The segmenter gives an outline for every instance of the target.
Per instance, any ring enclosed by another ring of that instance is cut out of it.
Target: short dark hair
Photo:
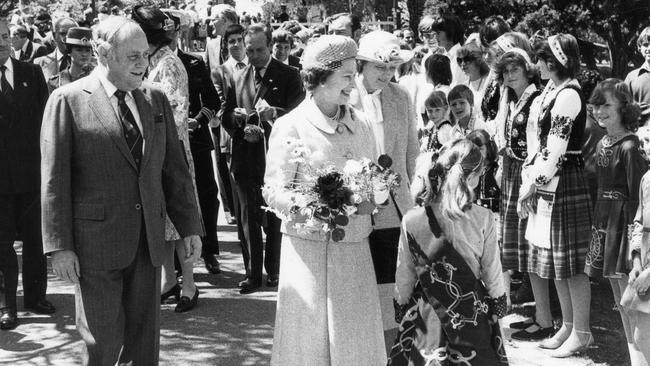
[[[306,90],[311,91],[327,80],[331,75],[336,71],[330,68],[315,66],[311,66],[313,67],[303,68],[300,73],[302,80]]]
[[[343,13],[338,13],[331,16],[327,18],[325,22],[329,25],[333,21],[342,17],[348,17],[350,20],[351,24],[351,28],[353,35],[356,31],[361,29],[361,21],[359,16],[353,13],[349,13],[345,12]]]
[[[431,26],[431,30],[437,32],[445,32],[447,38],[451,40],[452,44],[458,43],[462,44],[464,40],[464,32],[462,24],[460,20],[457,16],[449,14],[444,14],[444,15],[435,17],[432,25]]]
[[[511,31],[511,28],[502,16],[496,15],[498,16],[492,16],[486,19],[479,29],[479,36],[482,46],[486,47],[500,36],[503,34]]]
[[[535,43],[534,48],[537,57],[547,63],[549,71],[555,72],[560,79],[570,78],[574,78],[578,73],[580,69],[580,50],[576,38],[569,34],[564,34],[562,33],[557,35],[557,39],[563,52],[567,57],[567,64],[563,65],[556,57],[553,53],[547,39],[540,40]]]
[[[279,29],[272,32],[272,42],[273,44],[278,43],[289,43],[289,47],[293,47],[293,34],[290,32],[286,30]]]
[[[242,25],[238,24],[230,24],[226,29],[223,38],[224,45],[228,42],[228,38],[232,35],[234,34],[238,34],[243,35],[243,34],[246,30]]]
[[[634,101],[633,95],[628,84],[622,80],[614,78],[610,78],[598,83],[589,100],[589,103],[596,106],[603,105],[606,101],[606,95],[607,93],[611,95],[620,102],[621,106],[619,110],[622,116],[622,125],[629,131],[636,132],[640,124],[641,110],[640,106]]]
[[[256,24],[252,24],[246,29],[244,37],[245,36],[251,36],[258,33],[263,33],[265,36],[267,41],[267,45],[271,46],[272,42],[272,34],[269,28],[265,25],[261,23],[254,23]]]
[[[447,56],[439,54],[434,54],[425,59],[424,65],[426,74],[435,84],[450,85],[452,80],[452,74],[451,69],[450,60]]]
[[[25,26],[21,25],[13,25],[9,27],[12,28],[16,30],[16,34],[22,38],[28,38],[30,34],[30,33]]]
[[[451,89],[447,95],[447,99],[450,104],[454,100],[463,99],[467,101],[473,108],[474,100],[474,94],[468,86],[464,84],[458,84]]]

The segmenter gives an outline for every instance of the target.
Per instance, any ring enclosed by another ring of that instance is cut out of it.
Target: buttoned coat
[[[6,99],[0,97],[0,194],[38,192],[40,187],[40,154],[38,143],[43,113],[48,96],[47,84],[39,67],[26,62],[11,59],[14,71],[14,81],[13,102],[9,103]]]
[[[399,210],[399,215],[391,199],[388,206],[379,210],[379,213],[374,215],[375,228],[378,229],[399,227],[402,216],[415,205],[410,194],[410,185],[414,174],[416,159],[419,153],[419,146],[416,123],[415,109],[405,88],[395,83],[390,82],[381,92],[380,97],[384,122],[384,142],[385,154],[391,157],[392,161],[391,169],[399,174],[402,179],[402,183],[393,196]],[[358,90],[355,87],[351,94],[350,103],[359,110],[364,110]]]
[[[252,143],[244,140],[244,126],[237,125],[233,118],[234,107],[245,108],[248,113],[252,113],[256,110],[255,106],[258,101],[263,99],[269,105],[276,108],[278,112],[278,117],[284,115],[298,105],[304,98],[305,94],[298,70],[271,58],[260,84],[259,88],[256,92],[254,77],[254,67],[250,64],[241,70],[235,71],[234,80],[229,83],[235,87],[229,90],[224,111],[222,125],[232,137],[232,156],[231,171],[236,180],[242,180],[262,184],[265,166],[265,143],[261,141]],[[260,122],[256,119],[252,119],[247,122],[258,124],[263,128],[267,141],[271,132],[272,122]]]
[[[72,250],[77,254],[82,270],[87,267],[97,270],[125,269],[134,259],[140,242],[140,233],[144,226],[151,261],[154,266],[160,266],[166,252],[164,239],[165,217],[167,213],[182,237],[203,234],[200,217],[193,191],[192,180],[180,146],[172,110],[163,92],[147,83],[132,92],[143,127],[144,151],[139,170],[126,143],[121,124],[98,76],[94,73],[89,76],[55,90],[50,97],[45,110],[41,135],[42,173],[41,195],[44,249],[46,253],[62,250]]]

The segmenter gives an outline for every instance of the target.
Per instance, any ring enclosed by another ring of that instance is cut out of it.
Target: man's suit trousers
[[[160,267],[154,267],[151,262],[145,235],[142,233],[137,253],[132,263],[125,268],[110,270],[97,270],[85,267],[81,264],[81,277],[75,293],[77,327],[87,347],[87,358],[84,365],[95,366],[113,366],[119,359],[120,364],[130,362],[134,365],[142,365],[153,366],[158,365],[160,329]]]
[[[21,240],[23,244],[22,258],[23,262],[23,278],[24,304],[34,304],[45,299],[47,284],[47,260],[43,253],[41,230],[40,193],[35,191],[30,193],[0,194],[0,270],[4,275],[5,298],[0,300],[0,307],[10,307],[16,309],[16,295],[18,280],[18,267],[17,256],[13,246],[15,240]]]

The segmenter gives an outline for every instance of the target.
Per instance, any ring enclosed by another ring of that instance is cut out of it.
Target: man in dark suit
[[[47,263],[43,251],[41,237],[40,194],[40,163],[39,136],[43,112],[48,95],[47,87],[42,72],[38,66],[10,58],[12,51],[9,39],[9,29],[5,20],[0,20],[0,270],[4,275],[4,296],[0,296],[0,329],[14,329],[17,325],[16,295],[18,280],[18,267],[17,256],[13,246],[15,239],[22,240],[24,305],[28,309],[38,313],[49,314],[55,312],[54,306],[46,300],[47,276]]]
[[[43,240],[46,253],[51,253],[54,274],[65,280],[77,284],[75,296],[77,326],[88,351],[87,365],[112,365],[116,364],[157,365],[159,352],[160,268],[166,252],[164,234],[166,213],[184,240],[187,255],[185,261],[192,261],[200,256],[202,228],[191,177],[178,138],[171,107],[163,92],[142,80],[148,64],[149,46],[144,32],[132,21],[118,16],[107,18],[95,28],[98,66],[89,76],[54,90],[47,103],[41,131]]]
[[[219,254],[219,246],[217,234],[217,222],[219,206],[218,189],[213,168],[212,151],[214,147],[209,127],[209,123],[220,108],[220,100],[205,63],[201,58],[184,52],[177,48],[177,55],[184,65],[188,75],[189,101],[190,147],[194,163],[195,173],[195,179],[204,226],[206,234],[202,239],[203,247],[202,257],[206,268],[210,273],[216,274],[220,273],[219,263],[215,256]]]
[[[289,31],[278,29],[280,30],[275,30],[272,34],[272,54],[275,59],[287,65],[292,66],[300,70],[302,68],[299,58],[290,54],[293,46],[293,35]]]
[[[33,42],[28,39],[30,34],[27,28],[21,25],[12,25],[10,28],[11,40],[14,51],[14,58],[18,60],[31,63],[35,58],[47,55],[47,48],[39,44]]]
[[[266,146],[274,120],[292,109],[303,100],[305,94],[297,69],[283,64],[271,57],[271,34],[263,25],[253,24],[247,30],[244,40],[250,65],[234,74],[234,88],[230,88],[224,113],[223,126],[232,137],[232,154],[231,171],[233,175],[240,207],[238,221],[243,230],[242,249],[247,277],[240,285],[242,295],[256,291],[262,284],[262,263],[267,271],[267,285],[276,286],[278,281],[281,233],[280,232],[280,220],[273,214],[265,211],[261,208],[264,204],[261,194],[265,167]],[[261,227],[265,222],[266,256],[262,240]]]
[[[78,24],[70,18],[63,17],[56,20],[54,24],[53,36],[56,47],[52,52],[44,56],[35,58],[33,62],[41,67],[46,80],[62,71],[67,69],[70,63],[70,59],[66,47],[66,39],[68,30],[73,27],[78,27]]]

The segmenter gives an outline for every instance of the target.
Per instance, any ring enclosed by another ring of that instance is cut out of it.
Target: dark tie
[[[126,92],[124,91],[118,90],[114,93],[118,100],[118,105],[120,113],[120,120],[122,124],[125,138],[130,151],[138,167],[140,166],[142,155],[143,142],[142,135],[139,129],[132,113],[125,100]]]
[[[241,62],[237,62],[236,67],[237,70],[240,70],[246,67],[245,63]]]
[[[13,89],[11,85],[9,83],[6,77],[5,73],[6,69],[7,69],[5,65],[1,65],[0,68],[1,75],[0,78],[0,86],[1,90],[0,94],[8,103],[12,104],[13,102]]]
[[[254,75],[256,91],[259,87],[262,81],[262,78],[261,71],[264,69],[260,68],[254,68]]]
[[[59,69],[59,72],[67,69],[69,64],[69,57],[70,56],[66,55],[62,58]]]

